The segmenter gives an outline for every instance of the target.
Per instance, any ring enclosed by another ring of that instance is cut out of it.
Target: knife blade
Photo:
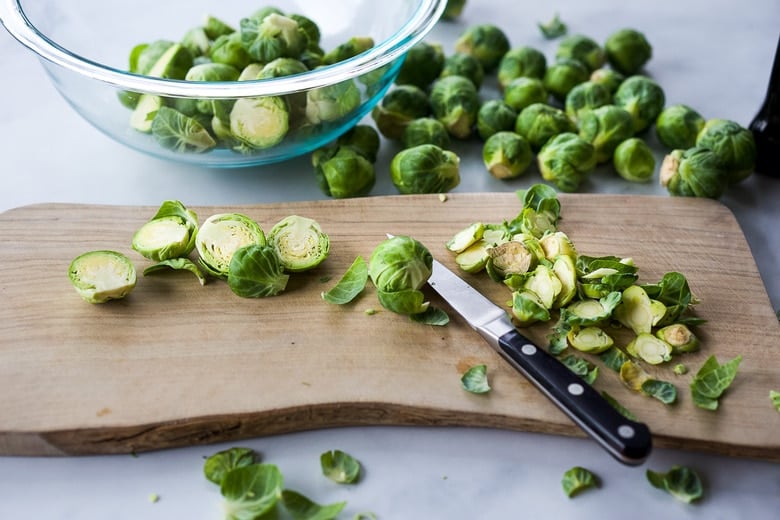
[[[532,383],[583,430],[617,460],[628,465],[640,465],[649,455],[652,448],[652,436],[646,424],[627,419],[597,391],[545,350],[524,336],[514,327],[506,310],[495,304],[441,263],[434,259],[432,273],[427,283],[447,301],[450,306],[459,314],[512,366]]]

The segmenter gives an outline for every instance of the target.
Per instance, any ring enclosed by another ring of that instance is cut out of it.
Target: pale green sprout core
[[[200,259],[201,264],[208,273],[221,278],[227,277],[231,260],[236,250],[249,245],[266,245],[265,235],[259,225],[248,216],[236,213],[225,213],[210,216],[201,226],[197,235],[196,246]]]
[[[268,241],[275,249],[282,265],[287,271],[298,272],[314,268],[326,259],[329,253],[330,241],[328,235],[323,232],[320,226],[315,220],[297,215],[291,215],[283,219],[272,227],[268,235]]]

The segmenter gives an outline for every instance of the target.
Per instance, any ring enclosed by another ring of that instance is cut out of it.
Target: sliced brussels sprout
[[[638,335],[643,333],[648,334],[651,332],[654,322],[657,322],[657,314],[654,313],[651,300],[644,289],[641,286],[633,285],[623,290],[621,302],[615,309],[614,316],[621,324],[631,329]]]
[[[564,255],[570,257],[574,262],[577,257],[576,249],[570,238],[563,231],[556,231],[546,234],[540,238],[539,242],[544,252],[544,257],[553,262],[559,256]]]
[[[673,324],[663,327],[656,331],[656,336],[660,339],[669,344],[672,348],[672,352],[676,354],[696,351],[699,350],[700,342],[693,332],[684,324]]]
[[[533,153],[527,139],[511,131],[500,131],[489,136],[483,146],[482,153],[483,163],[492,176],[499,179],[511,179],[522,175],[528,168],[533,160]]]
[[[553,308],[561,308],[567,306],[573,299],[576,295],[577,291],[577,279],[575,263],[571,256],[562,254],[554,258],[552,267],[552,271],[561,283],[561,289],[553,303]]]
[[[479,60],[486,72],[492,72],[498,65],[503,57],[510,48],[510,43],[508,38],[502,30],[493,24],[480,24],[468,27],[457,39],[454,45],[455,51],[473,55]]]
[[[289,115],[287,106],[282,98],[274,96],[266,96],[254,98],[241,98],[236,101],[230,113],[230,130],[234,137],[252,148],[261,149],[272,147],[283,140],[289,129]]]
[[[103,303],[110,300],[123,298],[133,290],[136,284],[136,270],[129,258],[119,252],[107,250],[98,250],[84,253],[75,258],[70,264],[68,271],[69,278],[77,293],[86,301],[90,303]]]
[[[512,293],[512,301],[511,314],[513,323],[520,327],[526,327],[531,325],[540,321],[545,322],[551,319],[550,311],[544,304],[541,299],[535,292],[528,290],[519,290]]]
[[[447,249],[455,253],[460,253],[482,238],[485,230],[485,225],[479,221],[471,224],[462,230],[455,234],[452,238],[447,241],[445,245]]]
[[[490,256],[488,250],[498,246],[510,240],[510,235],[504,228],[500,227],[497,228],[485,226],[481,238],[456,255],[455,263],[463,270],[470,273],[475,273],[485,269],[488,260]]]
[[[543,264],[538,264],[525,280],[524,287],[526,290],[531,291],[539,297],[539,300],[546,309],[551,309],[557,297],[562,289],[562,284],[551,268]]]
[[[198,225],[197,216],[195,212],[186,208],[180,201],[170,200],[163,202],[154,217],[147,222],[137,230],[132,239],[132,248],[146,258],[157,261],[186,256],[194,249]]]
[[[221,278],[227,278],[232,257],[238,249],[250,245],[265,246],[266,242],[265,234],[258,224],[248,216],[238,213],[222,213],[210,216],[200,227],[197,234],[196,243],[200,264],[209,274]]]
[[[459,139],[465,139],[471,136],[476,122],[480,104],[478,92],[473,83],[467,78],[460,76],[448,76],[439,79],[432,85],[429,98],[433,116],[444,124],[450,134]]]
[[[593,326],[581,328],[575,328],[570,331],[567,336],[567,340],[571,346],[580,351],[592,354],[598,354],[604,352],[613,345],[614,341],[603,329]]]
[[[652,379],[651,377],[637,362],[629,360],[622,364],[619,371],[619,376],[622,382],[629,388],[637,392],[641,392],[644,383]]]
[[[510,240],[494,247],[488,249],[489,258],[486,265],[487,270],[491,277],[498,281],[502,281],[507,277],[514,274],[524,274],[534,270],[537,264],[537,258],[528,249],[524,244],[518,241]]]
[[[275,224],[270,230],[267,237],[267,242],[274,247],[282,267],[286,270],[292,272],[299,272],[311,269],[323,262],[328,256],[330,244],[329,236],[323,232],[318,222],[313,219],[296,215],[290,215]]]
[[[643,33],[634,29],[628,28],[623,28],[609,35],[605,43],[605,50],[609,64],[615,69],[621,73],[626,75],[630,75],[638,73],[644,65],[648,62],[652,55],[652,47]]]
[[[527,46],[523,46],[511,49],[503,56],[499,63],[497,73],[499,88],[504,91],[511,82],[516,79],[522,77],[542,79],[546,70],[547,64],[545,56],[540,50]]]
[[[668,343],[649,333],[639,333],[626,347],[626,351],[632,356],[640,358],[650,364],[656,365],[671,360],[672,348]]]
[[[227,282],[232,291],[239,296],[249,298],[255,298],[273,296],[282,292],[286,287],[290,276],[285,273],[283,267],[273,246],[264,244],[250,244],[238,248],[231,256],[228,268]]]
[[[444,150],[435,145],[426,144],[402,150],[395,155],[390,164],[391,181],[401,194],[445,193],[455,188],[460,182],[459,158],[455,153],[448,150]]]
[[[428,307],[428,302],[424,302],[424,295],[419,289],[426,283],[432,272],[432,256],[429,250],[420,242],[410,236],[395,236],[380,243],[373,251],[369,260],[369,276],[377,289],[379,300],[383,307],[396,313],[409,315],[424,312]]]

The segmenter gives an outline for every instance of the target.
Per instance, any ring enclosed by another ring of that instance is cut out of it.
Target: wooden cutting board
[[[42,455],[134,452],[319,428],[352,425],[469,425],[583,436],[575,425],[497,355],[457,316],[445,327],[422,325],[385,310],[369,316],[365,310],[381,308],[370,284],[358,300],[344,307],[325,303],[319,294],[333,285],[358,254],[366,258],[387,233],[411,235],[426,244],[435,257],[454,268],[453,257],[443,246],[452,234],[474,221],[500,222],[513,217],[521,206],[513,193],[453,194],[444,203],[436,196],[398,196],[225,207],[193,207],[201,221],[216,212],[239,211],[256,219],[266,231],[283,216],[298,214],[317,219],[331,238],[331,255],[312,272],[293,275],[284,294],[263,300],[235,297],[225,282],[214,280],[202,287],[189,272],[173,272],[144,277],[139,273],[151,263],[130,249],[132,233],[156,212],[156,207],[45,204],[16,208],[0,216],[0,454]],[[710,322],[700,329],[703,350],[678,359],[692,370],[684,376],[673,375],[671,365],[647,369],[679,387],[679,402],[671,407],[627,390],[612,371],[602,365],[596,387],[611,394],[651,428],[656,445],[780,461],[780,416],[768,398],[770,389],[780,390],[780,328],[743,234],[731,211],[712,200],[655,196],[561,195],[563,219],[560,224],[582,254],[634,257],[642,282],[656,282],[666,271],[682,271],[701,302],[696,313]],[[115,249],[129,255],[139,271],[138,287],[126,299],[95,306],[82,301],[70,285],[66,271],[74,256],[93,249]],[[695,408],[687,387],[693,373],[711,353],[721,362],[744,355],[738,375],[716,413]],[[460,388],[461,373],[475,363],[486,363],[492,391],[485,395],[469,394]],[[499,305],[508,300],[509,291],[483,274],[464,277]],[[527,335],[543,344],[550,325],[528,328]],[[446,310],[448,306],[431,292],[432,303]]]

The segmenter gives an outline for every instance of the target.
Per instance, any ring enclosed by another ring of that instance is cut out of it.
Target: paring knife
[[[620,462],[629,465],[639,465],[649,456],[652,446],[652,438],[648,427],[644,424],[629,420],[620,413],[600,394],[577,375],[547,352],[519,333],[512,323],[506,310],[495,304],[434,258],[432,274],[427,283],[437,292],[505,359],[539,389],[588,434]]]

